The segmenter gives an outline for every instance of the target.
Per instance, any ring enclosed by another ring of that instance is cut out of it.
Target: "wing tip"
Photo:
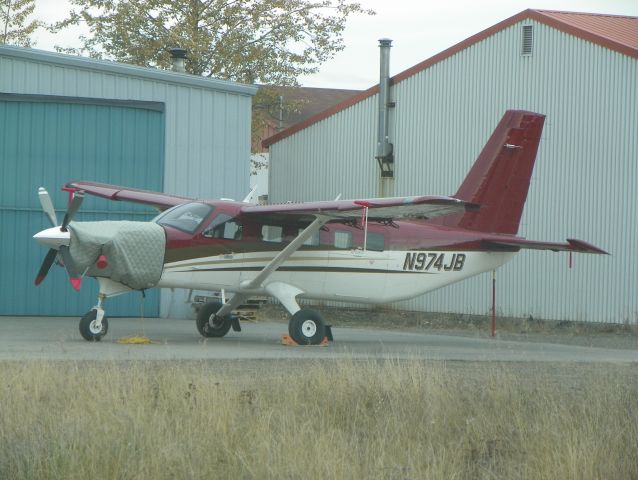
[[[587,242],[581,240],[568,238],[567,241],[571,251],[579,252],[583,253],[600,254],[609,255],[609,252],[599,248]]]

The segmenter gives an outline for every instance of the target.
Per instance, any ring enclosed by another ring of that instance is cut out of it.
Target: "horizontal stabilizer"
[[[505,250],[532,249],[539,250],[566,251],[582,253],[601,254],[607,254],[609,253],[587,242],[575,239],[567,239],[566,243],[543,242],[528,240],[521,238],[514,238],[502,241],[500,240],[484,240],[482,243],[486,248],[498,251]]]

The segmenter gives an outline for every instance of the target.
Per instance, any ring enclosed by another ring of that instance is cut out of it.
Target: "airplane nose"
[[[46,229],[35,234],[33,238],[43,245],[50,248],[57,250],[62,246],[69,246],[70,242],[70,233],[67,231],[61,231],[60,227],[51,227],[53,228]]]

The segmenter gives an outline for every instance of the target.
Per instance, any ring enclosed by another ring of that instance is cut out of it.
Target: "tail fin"
[[[525,111],[507,110],[454,197],[466,201],[481,205],[480,210],[443,217],[436,222],[444,225],[491,233],[516,234],[526,199],[531,176],[544,123],[544,115]]]

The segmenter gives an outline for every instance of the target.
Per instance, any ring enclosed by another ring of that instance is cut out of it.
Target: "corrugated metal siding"
[[[121,184],[133,182],[143,188],[156,190],[162,186],[163,169],[164,119],[161,111],[100,105],[25,101],[3,101],[0,96],[0,224],[3,228],[3,243],[0,255],[2,286],[0,290],[0,315],[81,315],[97,302],[97,282],[85,281],[80,295],[73,292],[63,269],[54,266],[43,285],[36,289],[32,284],[47,250],[30,239],[31,235],[49,226],[38,200],[37,189],[42,185],[49,189],[60,222],[66,210],[68,195],[58,188],[67,181],[78,178],[99,178]],[[153,213],[147,208],[87,196],[76,220],[111,219],[149,219]],[[140,313],[140,294],[119,297],[109,300],[107,308],[109,316],[136,315]],[[145,314],[157,315],[159,311],[159,292],[150,292],[145,302]]]
[[[36,94],[163,102],[166,106],[165,114],[166,136],[164,190],[170,193],[207,198],[227,197],[243,198],[248,190],[250,147],[250,118],[251,96],[234,93],[180,85],[167,82],[125,76],[7,57],[2,57],[0,51],[0,92],[11,93]]]
[[[243,198],[249,191],[250,125],[253,87],[165,72],[87,59],[82,59],[29,49],[16,53],[14,47],[0,47],[0,93],[35,94],[161,102],[165,104],[165,154],[163,187],[159,189],[169,193],[200,198]],[[161,316],[191,317],[190,307],[184,303],[186,292],[180,290],[162,293]],[[124,179],[123,185],[138,187],[142,185],[132,185],[130,179]],[[106,181],[106,178],[84,178],[88,180]]]
[[[374,160],[375,150],[375,125],[366,120],[376,115],[376,99],[371,97],[328,119],[312,126],[312,134],[308,136],[309,130],[304,130],[291,137],[270,147],[270,153],[278,159],[269,166],[269,198],[274,202],[321,200],[333,200],[339,193],[345,198],[369,196],[377,187],[377,171],[370,167],[370,158]],[[279,153],[281,147],[286,148],[285,157]]]
[[[638,153],[638,61],[561,32],[538,22],[525,21],[500,32],[393,86],[392,96],[396,103],[393,115],[396,166],[395,194],[453,194],[506,109],[519,107],[548,115],[527,202],[519,233],[529,238],[560,241],[569,236],[587,240],[612,252],[611,256],[574,255],[574,267],[569,271],[567,255],[548,252],[524,252],[498,271],[499,312],[504,315],[610,322],[637,321],[638,301],[635,291],[638,268],[635,249],[638,221],[635,194]],[[290,178],[308,178],[295,184],[295,191],[308,191],[303,199],[326,198],[336,181],[346,198],[376,194],[374,187],[378,168],[372,152],[373,136],[363,137],[358,132],[374,131],[376,96],[365,100],[371,107],[354,125],[346,122],[350,110],[362,107],[357,105],[271,146],[271,200],[283,200],[290,191]],[[396,305],[405,309],[473,313],[489,312],[491,277],[487,274]],[[332,143],[348,142],[349,151],[357,152],[358,176],[338,165],[346,155],[320,156],[311,148],[321,132],[330,132]],[[521,25],[534,25],[534,50],[531,56],[520,56]],[[295,162],[295,172],[308,172],[308,177],[282,175]],[[333,168],[316,168],[328,164]]]

